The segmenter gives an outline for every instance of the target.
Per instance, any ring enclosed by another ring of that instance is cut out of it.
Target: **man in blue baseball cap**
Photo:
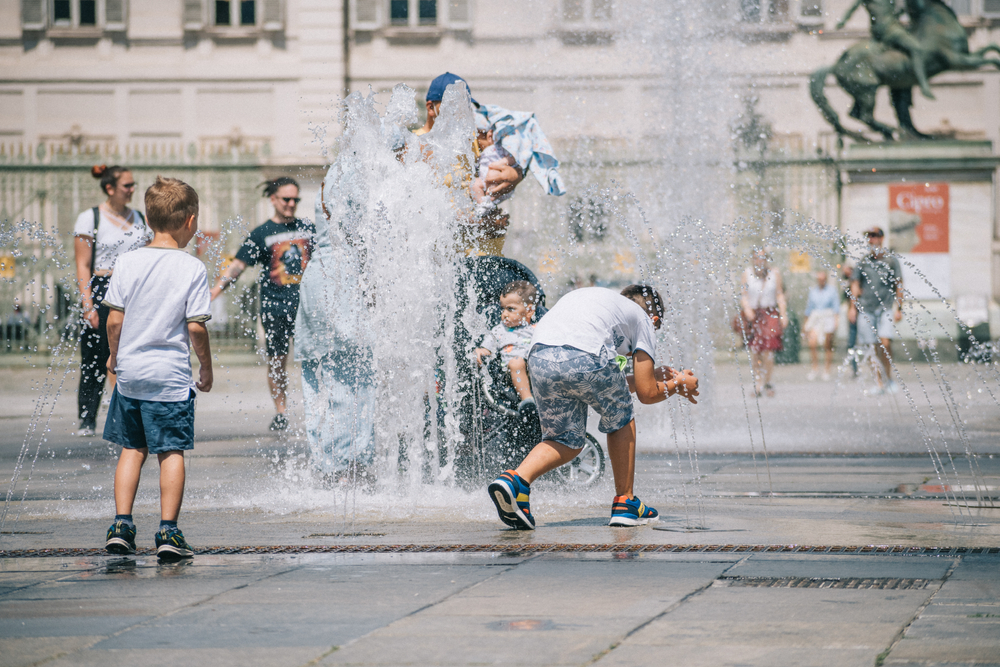
[[[414,130],[413,134],[419,136],[425,134],[431,130],[440,111],[441,102],[446,88],[450,85],[459,82],[464,83],[469,93],[471,102],[477,108],[481,105],[473,98],[467,82],[461,76],[447,72],[433,79],[430,84],[425,98],[427,114],[426,122],[421,128]],[[523,178],[523,174],[517,169],[506,164],[496,163],[497,174],[487,180],[488,192],[492,195],[500,196],[511,192],[520,182]]]
[[[426,96],[426,101],[427,119],[424,126],[413,132],[417,136],[425,134],[431,130],[438,115],[442,99],[446,88],[450,85],[457,82],[462,82],[466,87],[469,92],[470,98],[474,106],[478,107],[480,105],[472,97],[470,89],[467,82],[462,78],[450,72],[446,72],[432,80],[428,89]]]

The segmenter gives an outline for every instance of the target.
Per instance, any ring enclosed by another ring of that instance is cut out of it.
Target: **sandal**
[[[765,384],[765,391],[768,397],[773,397],[775,396],[775,392],[773,386],[769,384]]]

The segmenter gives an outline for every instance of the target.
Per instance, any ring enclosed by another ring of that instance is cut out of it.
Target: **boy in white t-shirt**
[[[502,521],[517,529],[535,529],[535,522],[529,507],[530,483],[547,472],[573,460],[584,445],[588,405],[601,416],[599,430],[607,435],[607,446],[615,481],[615,493],[609,526],[638,526],[659,518],[656,510],[643,504],[633,493],[636,434],[630,392],[634,392],[643,404],[657,403],[676,393],[696,404],[699,382],[690,370],[678,371],[665,366],[656,369],[654,360],[656,352],[655,331],[661,324],[664,311],[659,293],[648,285],[630,285],[619,294],[604,288],[584,288],[567,293],[536,325],[528,360],[532,388],[541,423],[543,441],[533,448],[516,470],[504,471],[487,489]],[[623,371],[628,355],[633,357],[634,375],[626,375]]]
[[[210,318],[210,298],[205,265],[184,250],[197,231],[198,197],[194,189],[179,180],[159,177],[145,193],[145,207],[154,238],[148,246],[124,254],[118,259],[104,302],[111,309],[107,325],[110,353],[107,371],[118,376],[103,434],[105,439],[122,447],[114,482],[116,517],[107,534],[106,551],[117,554],[134,554],[136,529],[131,514],[142,468],[150,452],[157,455],[160,467],[161,523],[155,539],[158,556],[163,559],[189,558],[194,554],[177,525],[185,482],[184,451],[193,449],[195,388],[206,393],[212,388],[213,379],[208,332],[205,324]],[[198,383],[192,381],[189,347],[193,347],[200,364]]]

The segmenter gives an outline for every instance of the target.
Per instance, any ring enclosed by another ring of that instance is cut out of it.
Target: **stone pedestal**
[[[994,276],[993,266],[998,264],[994,246],[996,219],[994,176],[1000,161],[989,141],[930,141],[849,146],[839,164],[843,186],[840,221],[842,230],[856,239],[874,225],[886,230],[886,246],[904,257],[904,287],[920,305],[911,304],[900,333],[904,338],[942,338],[955,335],[954,311],[972,327],[988,319],[993,339],[1000,335],[1000,312],[994,287],[1000,276]]]

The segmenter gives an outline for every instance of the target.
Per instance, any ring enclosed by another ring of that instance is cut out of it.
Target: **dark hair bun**
[[[98,179],[102,178],[108,169],[107,165],[101,164],[103,165],[96,165],[91,168],[91,173],[93,177]]]

